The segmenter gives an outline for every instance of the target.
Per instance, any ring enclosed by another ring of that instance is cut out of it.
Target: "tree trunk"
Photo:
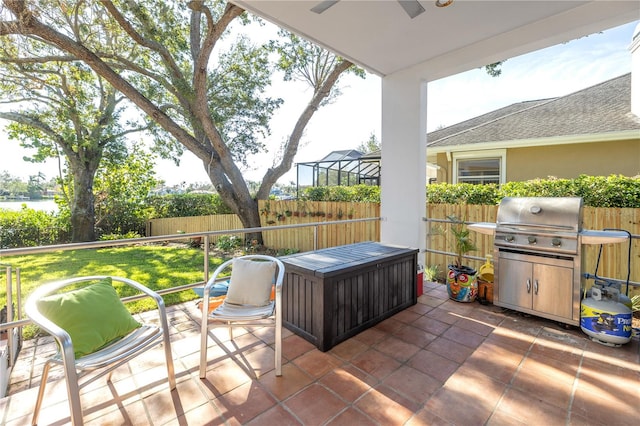
[[[94,241],[96,236],[95,231],[95,213],[93,189],[93,183],[95,172],[84,168],[77,170],[73,170],[74,181],[73,186],[73,198],[70,207],[71,215],[72,237],[72,242],[81,242]]]

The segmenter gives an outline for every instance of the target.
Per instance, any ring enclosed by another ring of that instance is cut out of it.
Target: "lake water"
[[[14,211],[18,211],[22,209],[22,205],[26,205],[28,209],[29,208],[36,210],[51,212],[58,212],[58,207],[54,200],[41,200],[37,201],[29,200],[16,200],[14,201],[0,200],[0,209],[5,209]]]

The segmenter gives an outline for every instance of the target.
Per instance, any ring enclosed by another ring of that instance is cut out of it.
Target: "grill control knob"
[[[554,247],[558,247],[561,246],[561,239],[559,238],[552,238],[552,240],[551,242]]]
[[[516,238],[512,235],[506,235],[505,237],[505,241],[508,242],[513,242],[515,239]]]
[[[536,244],[537,241],[535,236],[529,236],[528,239],[529,244]]]

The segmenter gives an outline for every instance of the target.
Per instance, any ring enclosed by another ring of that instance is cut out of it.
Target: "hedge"
[[[427,203],[438,203],[457,204],[461,203],[474,204],[497,205],[504,196],[518,197],[564,197],[575,196],[583,198],[584,205],[594,207],[623,208],[640,208],[640,176],[626,177],[621,175],[599,176],[580,175],[577,179],[561,179],[557,178],[539,179],[521,182],[509,182],[501,186],[493,185],[447,184],[431,184],[426,187]]]

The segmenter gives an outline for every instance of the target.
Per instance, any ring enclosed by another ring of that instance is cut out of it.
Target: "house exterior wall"
[[[506,175],[506,181],[524,181],[539,178],[546,178],[550,176],[572,179],[582,174],[597,176],[607,176],[613,174],[620,174],[626,176],[633,176],[640,175],[640,138],[631,140],[600,142],[577,144],[570,144],[516,148],[507,148]],[[453,183],[453,156],[438,152],[436,156],[437,172],[437,182]]]
[[[538,178],[546,178],[550,176],[572,179],[582,174],[597,176],[607,176],[613,174],[620,174],[626,176],[633,176],[640,175],[640,139],[621,141],[611,141],[607,142],[507,149],[507,167],[506,181],[523,181]]]

